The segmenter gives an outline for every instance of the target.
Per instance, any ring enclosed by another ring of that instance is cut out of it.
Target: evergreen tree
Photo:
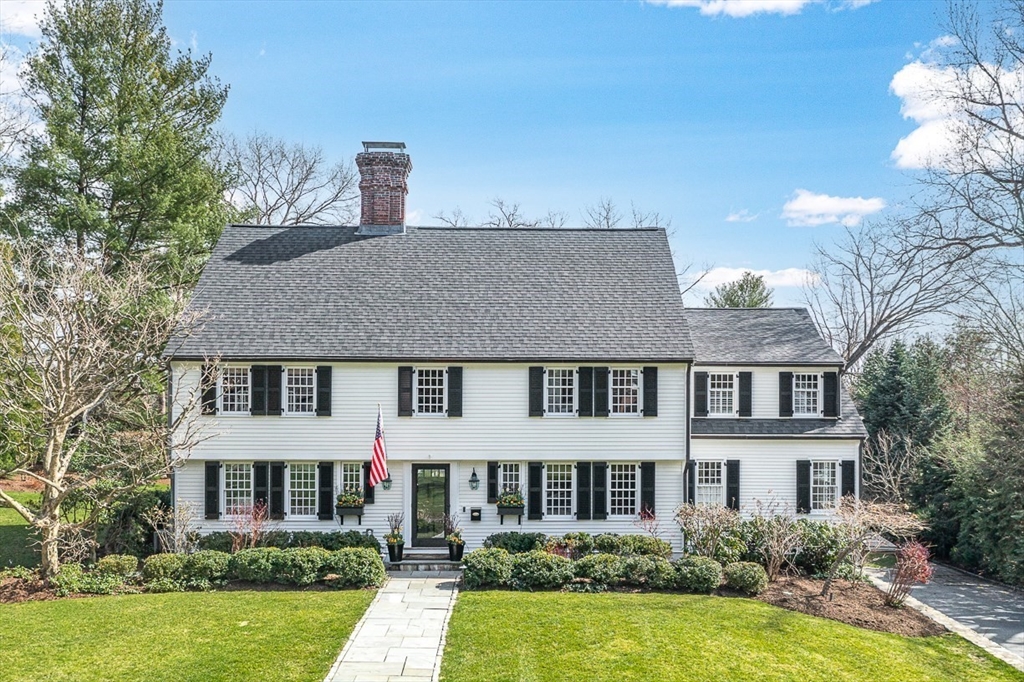
[[[705,299],[705,306],[716,308],[764,308],[771,307],[773,300],[773,290],[767,287],[764,278],[749,271],[745,271],[739,280],[722,284],[716,287],[714,291],[708,294]]]

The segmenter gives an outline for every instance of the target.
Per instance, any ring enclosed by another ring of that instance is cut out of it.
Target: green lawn
[[[15,565],[33,567],[39,564],[38,548],[34,548],[35,536],[30,534],[28,525],[16,511],[6,506],[0,506],[0,569]],[[39,499],[39,495],[35,493],[16,493],[9,493],[16,501],[23,502]]]
[[[585,594],[495,592],[461,592],[449,626],[441,676],[442,682],[515,681],[685,680],[694,682],[727,680],[864,681],[982,681],[1024,680],[1024,675],[956,636],[910,638],[870,631],[785,610],[753,600],[731,598],[657,594]]]
[[[368,591],[309,592],[237,592],[132,595],[0,605],[0,676],[5,682],[47,680],[103,681],[128,680],[166,681],[209,680],[322,680],[375,593]]]

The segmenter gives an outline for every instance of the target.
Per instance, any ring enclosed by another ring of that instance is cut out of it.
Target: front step
[[[394,563],[390,562],[386,563],[387,571],[392,572],[434,571],[455,572],[461,572],[462,568],[461,562],[449,562],[446,555],[443,560],[439,558],[405,558],[403,561]]]

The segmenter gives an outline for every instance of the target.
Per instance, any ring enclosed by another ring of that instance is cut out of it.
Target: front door
[[[450,464],[412,464],[413,487],[412,502],[412,547],[440,547],[447,545],[444,533],[444,517],[449,511],[449,478]]]

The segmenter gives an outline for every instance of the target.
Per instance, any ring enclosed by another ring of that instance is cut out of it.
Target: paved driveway
[[[934,570],[932,581],[926,585],[913,587],[912,596],[981,634],[1024,659],[1024,593],[1009,589],[941,565],[933,564]]]

